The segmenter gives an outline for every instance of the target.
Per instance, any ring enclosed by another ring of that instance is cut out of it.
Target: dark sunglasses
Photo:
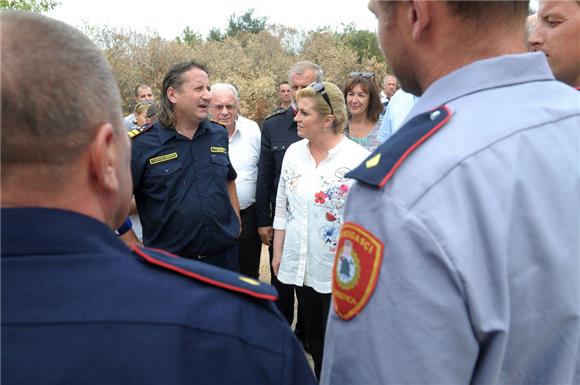
[[[309,87],[311,87],[315,92],[320,94],[331,109],[331,114],[334,115],[333,107],[327,94],[327,92],[323,84],[319,82],[314,82],[316,83],[312,83]]]
[[[352,72],[348,75],[351,77],[362,77],[367,79],[375,77],[375,73],[371,72]]]

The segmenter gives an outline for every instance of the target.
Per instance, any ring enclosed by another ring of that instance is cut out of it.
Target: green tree
[[[225,36],[218,27],[213,27],[209,32],[207,39],[207,41],[212,42],[220,42],[224,40]]]
[[[358,62],[362,63],[363,59],[368,59],[375,58],[380,61],[382,61],[383,56],[380,50],[376,33],[365,30],[357,30],[352,23],[348,25],[343,25],[343,30],[337,33],[337,35],[342,42],[356,52],[358,58]]]
[[[255,17],[253,14],[255,9],[250,9],[238,17],[235,13],[230,16],[228,20],[228,26],[226,30],[226,35],[231,37],[239,35],[243,33],[247,33],[256,34],[266,29],[267,18],[263,17]]]
[[[58,5],[60,5],[59,1],[53,0],[0,0],[0,9],[8,9],[19,10],[38,13],[45,12],[52,10]]]
[[[182,42],[190,46],[191,47],[193,47],[202,42],[202,38],[201,35],[197,32],[193,31],[189,26],[186,26],[181,35],[181,36],[177,37],[177,42]]]

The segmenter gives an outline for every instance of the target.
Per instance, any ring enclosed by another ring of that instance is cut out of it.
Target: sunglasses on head
[[[316,83],[312,83],[309,87],[311,87],[315,92],[320,94],[323,98],[331,110],[331,114],[334,115],[333,107],[327,94],[327,92],[323,84],[319,82],[314,82]]]
[[[351,77],[360,77],[367,78],[367,79],[375,77],[375,73],[371,72],[352,72],[348,75]]]

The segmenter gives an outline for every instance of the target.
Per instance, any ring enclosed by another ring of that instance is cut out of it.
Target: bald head
[[[108,122],[121,129],[121,114],[119,92],[109,65],[99,48],[89,39],[77,30],[63,23],[31,13],[2,12],[0,19],[3,57],[1,69],[2,115],[2,166],[6,167],[13,164],[30,163],[65,163],[78,156],[91,140],[94,129],[104,122]]]

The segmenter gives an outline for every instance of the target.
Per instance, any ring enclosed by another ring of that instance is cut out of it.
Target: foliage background
[[[158,100],[164,74],[172,64],[185,60],[194,59],[208,66],[211,82],[232,82],[240,89],[242,115],[260,122],[274,109],[277,103],[277,85],[288,78],[288,71],[292,64],[301,60],[309,60],[322,66],[326,80],[342,86],[351,71],[371,71],[376,73],[377,85],[387,73],[388,68],[379,49],[376,36],[373,32],[357,30],[351,25],[343,25],[337,31],[327,28],[304,32],[282,25],[268,25],[267,19],[254,17],[251,9],[240,15],[230,15],[226,31],[213,28],[205,39],[188,27],[175,40],[165,40],[155,33],[146,34],[105,26],[97,27],[85,25],[84,30],[105,52],[117,77],[123,100],[123,108],[128,114],[133,108],[132,98],[135,86],[140,83],[150,84]]]
[[[278,83],[288,80],[288,71],[294,62],[308,60],[318,64],[323,68],[326,80],[342,86],[351,71],[370,71],[376,73],[375,79],[379,86],[388,69],[379,48],[375,33],[363,30],[356,30],[353,25],[344,25],[334,30],[324,28],[311,31],[300,31],[284,25],[271,25],[266,18],[254,16],[254,9],[249,9],[240,15],[232,14],[228,19],[228,25],[224,32],[217,28],[211,29],[205,39],[191,28],[186,26],[181,35],[172,40],[163,39],[156,33],[139,33],[132,30],[105,26],[84,25],[82,29],[93,41],[103,49],[117,78],[122,98],[123,109],[127,114],[134,109],[133,96],[135,87],[142,83],[150,84],[158,100],[164,73],[175,63],[191,59],[204,63],[209,69],[211,82],[233,82],[240,90],[242,115],[260,122],[276,107]],[[46,12],[58,6],[59,2],[55,0],[0,0],[0,8],[18,9],[31,12]]]

